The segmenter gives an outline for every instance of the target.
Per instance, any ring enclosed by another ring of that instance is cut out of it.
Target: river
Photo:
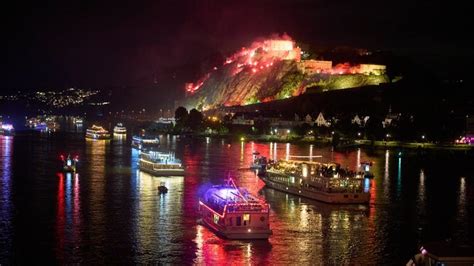
[[[160,137],[160,150],[174,152],[183,162],[186,168],[185,177],[154,177],[137,170],[138,152],[130,147],[130,137],[123,139],[115,138],[108,141],[86,141],[82,134],[60,132],[40,134],[19,134],[13,137],[0,136],[0,264],[26,263],[32,260],[45,263],[126,264],[164,263],[175,264],[380,264],[404,264],[416,252],[419,241],[451,239],[465,241],[473,239],[474,203],[473,159],[461,154],[443,153],[420,154],[415,152],[392,150],[353,149],[340,151],[304,144],[298,145],[279,143],[236,142],[217,138],[192,139],[166,135]],[[243,169],[250,165],[253,150],[271,159],[290,158],[294,155],[322,155],[318,160],[337,162],[354,169],[360,161],[372,161],[375,178],[366,180],[367,189],[372,193],[369,205],[331,205],[290,195],[264,187],[263,183],[253,172]],[[270,222],[273,234],[268,241],[237,241],[221,239],[206,228],[197,224],[198,196],[207,185],[222,183],[227,176],[232,176],[237,184],[265,199],[271,205]],[[70,153],[79,155],[78,174],[64,174],[59,171],[61,167],[59,155]],[[159,195],[156,187],[163,181],[169,189],[167,194]]]

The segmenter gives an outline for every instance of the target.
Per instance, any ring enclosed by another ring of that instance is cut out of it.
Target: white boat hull
[[[274,189],[299,196],[328,203],[337,204],[365,204],[370,202],[370,194],[361,192],[361,193],[350,192],[344,193],[329,193],[321,191],[310,189],[303,187],[300,188],[291,186],[270,180],[266,177],[262,177],[262,179],[267,186]]]
[[[155,176],[184,176],[184,169],[158,169],[160,170],[155,169],[151,169],[139,165],[139,169],[144,172],[148,173]]]
[[[257,230],[253,227],[253,231],[249,231],[245,228],[232,227],[228,229],[218,226],[211,222],[203,218],[199,220],[199,223],[205,226],[219,236],[227,239],[244,240],[267,239],[272,235],[272,230],[266,229]]]

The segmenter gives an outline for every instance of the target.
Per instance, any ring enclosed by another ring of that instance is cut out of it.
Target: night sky
[[[202,61],[231,54],[233,50],[248,44],[255,38],[286,33],[297,41],[317,46],[348,46],[374,49],[391,50],[402,53],[412,53],[444,55],[472,53],[473,42],[469,40],[472,20],[468,5],[451,1],[335,1],[331,0],[311,1],[307,0],[265,1],[164,1],[133,1],[126,3],[115,1],[37,1],[33,4],[20,1],[14,6],[3,6],[1,22],[3,35],[2,48],[3,54],[1,68],[1,88],[18,90],[42,88],[77,87],[96,87],[111,88],[154,84],[162,90],[176,90],[168,80],[174,80],[177,85],[196,76]]]

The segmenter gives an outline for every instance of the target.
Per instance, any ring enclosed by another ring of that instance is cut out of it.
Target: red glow
[[[258,69],[264,69],[273,66],[274,61],[287,60],[293,60],[300,61],[301,50],[297,47],[295,49],[295,43],[289,36],[285,35],[261,41],[255,41],[248,48],[244,47],[226,59],[223,65],[231,65],[231,74],[236,75],[246,68],[251,73],[256,73]],[[207,73],[203,78],[194,83],[187,83],[185,86],[186,92],[190,93],[194,93],[201,88],[209,77],[211,73]],[[216,66],[213,70],[217,70]]]
[[[58,246],[59,258],[63,259],[63,254],[65,238],[64,234],[65,224],[65,203],[64,199],[65,195],[64,190],[64,174],[62,173],[58,173],[59,180],[58,183],[57,206],[56,227],[57,242]]]

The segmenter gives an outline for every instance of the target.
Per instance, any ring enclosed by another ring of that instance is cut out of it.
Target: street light
[[[361,134],[359,131],[357,134],[360,138]]]
[[[424,140],[425,139],[425,135],[423,135],[420,137]]]

